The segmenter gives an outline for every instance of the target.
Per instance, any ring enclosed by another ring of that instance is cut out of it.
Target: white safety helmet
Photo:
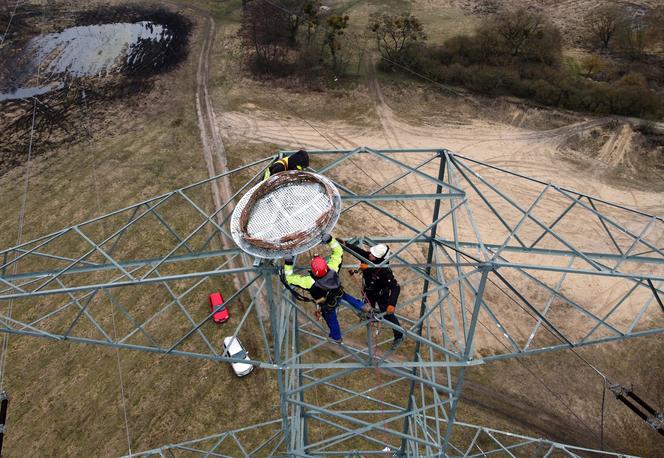
[[[369,251],[375,257],[379,259],[381,259],[385,257],[389,251],[389,247],[387,245],[383,244],[378,244],[376,245],[371,247]]]

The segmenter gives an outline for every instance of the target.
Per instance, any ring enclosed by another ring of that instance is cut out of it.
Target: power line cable
[[[20,245],[23,239],[23,231],[25,220],[25,216],[27,205],[27,198],[29,187],[29,180],[31,164],[33,143],[36,112],[36,99],[33,99],[33,110],[29,142],[28,155],[26,165],[26,170],[24,176],[23,189],[21,201],[21,205],[19,209],[18,231],[16,247]],[[10,333],[5,333],[3,337],[2,352],[0,355],[0,392],[4,386],[4,379],[6,363],[8,356],[9,339]],[[7,312],[7,317],[11,320],[13,309],[14,298],[9,301]],[[16,275],[18,270],[18,261],[14,260],[13,275]]]
[[[0,41],[0,45],[2,45],[5,41],[7,35],[9,31],[18,6],[21,0],[17,0],[11,13],[10,16],[6,29]]]
[[[458,92],[453,90],[410,68],[392,60],[380,54],[382,59],[407,71],[456,95],[462,95]],[[337,145],[332,141],[318,129],[293,109],[288,103],[275,93],[274,95],[295,115],[307,124],[331,145],[334,149],[338,149]],[[288,14],[298,18],[306,23],[309,20],[302,15],[290,10],[282,5],[276,3],[271,0],[261,0]],[[427,224],[402,202],[397,202],[409,213],[425,225]],[[379,184],[371,176],[354,162],[352,158],[348,160],[354,165],[365,175],[376,184]],[[323,24],[317,26],[329,31],[333,29]],[[351,31],[348,35],[353,35],[358,39],[354,42],[359,43],[359,36]],[[360,49],[358,44],[354,48]]]
[[[594,434],[598,434],[595,430],[590,427],[584,420],[575,413],[567,403],[545,383],[543,379],[537,376],[524,362],[517,358],[517,362],[520,364],[555,398],[588,430]],[[338,148],[327,136],[293,109],[284,100],[277,96],[292,113],[303,121],[308,125],[336,149]],[[376,184],[380,184],[376,180],[367,173],[363,168],[358,165],[349,157],[349,161],[360,171]],[[399,201],[400,204],[413,216],[424,225],[427,225],[420,217],[407,208],[403,202]],[[493,337],[508,349],[507,345],[500,341],[496,335],[480,320],[478,320],[482,326],[486,328]],[[470,258],[462,253],[466,259]],[[490,278],[489,280],[495,284]]]
[[[432,79],[404,65],[394,61],[381,55],[382,59],[406,71],[459,96],[460,93],[451,89]],[[603,379],[605,385],[608,381],[607,376],[595,366],[577,352],[574,348],[570,346],[570,350],[582,361],[587,365]],[[488,280],[534,319],[536,319],[530,312],[514,299],[493,280]],[[267,3],[289,14],[305,20],[302,16],[288,9],[269,0],[262,0]],[[298,114],[297,116],[304,120],[308,124],[325,139],[336,149],[336,145],[332,142],[316,128]],[[528,368],[524,365],[525,368],[544,385],[546,389],[559,399],[561,403],[563,402],[551,389]],[[601,426],[602,430],[600,433],[602,444],[603,442],[604,393],[603,395],[602,402]],[[375,183],[377,183],[370,175],[349,158],[351,163]],[[544,323],[544,328],[563,342],[568,344],[558,335]],[[410,213],[423,224],[424,222],[401,202],[398,202]],[[575,414],[570,410],[576,418],[584,424],[590,431],[594,432]],[[522,365],[524,363],[517,358]],[[321,26],[326,29],[330,27]],[[462,253],[464,257],[469,258]],[[503,342],[500,343],[506,346]],[[494,334],[489,330],[492,335]]]
[[[515,358],[516,362],[522,366],[527,372],[566,409],[570,412],[570,414],[590,432],[594,435],[596,434],[600,436],[603,450],[603,430],[599,433],[592,428],[577,414],[574,411],[569,404],[564,401],[561,396],[556,393],[549,385],[519,358]],[[501,346],[510,351],[510,347],[505,344],[478,316],[478,323],[488,331]],[[454,300],[467,311],[470,312],[460,299],[450,291],[448,292]],[[603,404],[602,406],[602,421],[603,419]],[[608,451],[613,451],[610,447]]]
[[[542,322],[542,327],[563,343],[569,345],[569,350],[579,359],[594,371],[602,380],[603,389],[601,406],[600,421],[600,442],[603,447],[604,414],[605,408],[605,390],[608,385],[609,387],[619,401],[620,401],[642,418],[650,426],[663,436],[664,434],[664,415],[656,411],[635,394],[631,388],[626,388],[620,384],[612,383],[606,374],[599,369],[586,358],[577,352],[572,343],[562,338],[559,332],[554,332],[548,326],[546,322]],[[524,307],[506,291],[493,281],[488,279],[493,285],[525,312],[535,320],[538,320],[528,309]],[[634,399],[640,407],[646,410],[647,414],[640,411],[638,406],[634,405],[628,398]]]
[[[23,190],[19,212],[18,224],[17,247],[22,243],[25,220],[25,215],[27,207],[27,200],[29,188],[29,181],[31,169],[36,115],[37,103],[37,98],[33,96],[33,111],[32,115],[29,139],[28,152],[24,177]],[[4,332],[2,346],[2,351],[0,354],[0,391],[2,391],[4,384],[4,378],[8,357],[10,334]],[[8,32],[19,1],[17,1],[6,30],[3,36],[3,43]],[[13,308],[14,299],[12,298],[9,302],[7,310],[7,316],[11,319]],[[41,77],[41,66],[43,62],[43,56],[37,68],[37,82]],[[43,32],[45,13],[45,5],[42,9],[41,25],[40,27]],[[16,275],[18,268],[18,261],[14,260],[13,274]]]
[[[453,89],[418,72],[407,66],[393,60],[380,54],[381,59],[427,81],[437,86],[446,91],[458,96],[463,96],[460,92]],[[276,3],[271,0],[261,0],[288,14],[296,17],[308,23],[309,20],[302,15],[290,10],[284,6]],[[345,33],[356,38],[355,43],[359,43],[361,36],[351,31]],[[329,31],[333,29],[324,24],[318,24],[317,26]],[[359,44],[353,46],[359,50]]]
[[[124,423],[129,455],[132,456],[131,440],[130,429],[128,419],[124,381],[121,364],[120,353],[119,348],[115,347],[115,352],[119,381]],[[89,108],[87,100],[85,87],[82,87],[82,106],[84,113],[84,122],[83,126],[85,130],[88,141],[88,146],[91,145],[92,134],[89,125]],[[96,160],[94,153],[91,157],[93,169],[93,180],[97,213],[101,215],[100,193],[99,191]],[[109,302],[111,310],[111,315],[114,338],[117,341],[117,332],[115,312],[115,307],[112,301]],[[101,224],[103,234],[103,221]]]

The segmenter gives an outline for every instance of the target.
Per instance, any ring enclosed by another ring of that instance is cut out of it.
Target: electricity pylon
[[[138,455],[269,456],[344,456],[389,453],[405,456],[533,456],[624,455],[581,448],[463,423],[456,416],[467,369],[494,361],[656,334],[664,331],[664,250],[658,246],[664,236],[664,219],[440,149],[377,150],[364,147],[351,150],[310,151],[312,170],[331,179],[340,192],[343,205],[335,236],[366,244],[386,243],[392,247],[387,261],[402,285],[397,311],[406,342],[396,350],[389,350],[393,323],[359,319],[349,310],[340,310],[344,344],[330,343],[325,326],[316,320],[309,305],[297,302],[280,281],[281,262],[249,258],[232,244],[228,225],[234,201],[262,178],[263,172],[276,155],[1,251],[0,282],[0,332],[224,362],[238,361],[221,351],[221,337],[204,302],[207,292],[222,287],[234,318],[225,325],[225,334],[252,341],[251,365],[276,373],[281,403],[279,419],[149,451]],[[236,193],[219,207],[211,203],[209,187],[229,178]],[[359,286],[344,272],[345,289],[358,294]],[[357,260],[346,255],[345,267],[357,267]],[[106,311],[115,308],[115,329]]]

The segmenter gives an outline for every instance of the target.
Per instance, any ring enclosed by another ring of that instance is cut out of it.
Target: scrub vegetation
[[[561,30],[546,18],[545,14],[532,8],[503,9],[483,20],[474,33],[455,36],[442,43],[430,43],[411,48],[402,58],[412,69],[440,83],[464,87],[474,92],[491,96],[513,95],[544,105],[586,112],[642,117],[658,119],[664,116],[664,59],[656,52],[662,44],[661,32],[663,25],[661,8],[648,14],[650,19],[630,16],[629,11],[616,6],[591,12],[586,19],[588,29],[584,41],[588,53],[579,59],[565,55]],[[387,64],[382,66],[394,71],[394,66]]]

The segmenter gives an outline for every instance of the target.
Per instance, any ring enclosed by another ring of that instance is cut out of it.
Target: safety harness
[[[322,277],[315,279],[314,286],[326,292],[326,294],[322,306],[331,309],[336,308],[340,299],[344,292],[341,285],[341,281],[337,272],[331,269],[329,269],[327,273]]]
[[[289,290],[295,298],[297,300],[305,302],[316,302],[312,298],[305,296],[298,291],[291,285],[286,281],[284,270],[280,268],[280,273],[279,277],[281,282],[285,288]]]
[[[312,298],[302,294],[286,281],[284,270],[281,268],[279,277],[281,282],[292,294],[299,301],[315,303],[323,308],[332,309],[336,308],[340,299],[344,292],[343,288],[341,285],[339,276],[334,270],[330,269],[326,275],[320,278],[315,280],[314,286],[326,292],[325,296],[320,302]]]

